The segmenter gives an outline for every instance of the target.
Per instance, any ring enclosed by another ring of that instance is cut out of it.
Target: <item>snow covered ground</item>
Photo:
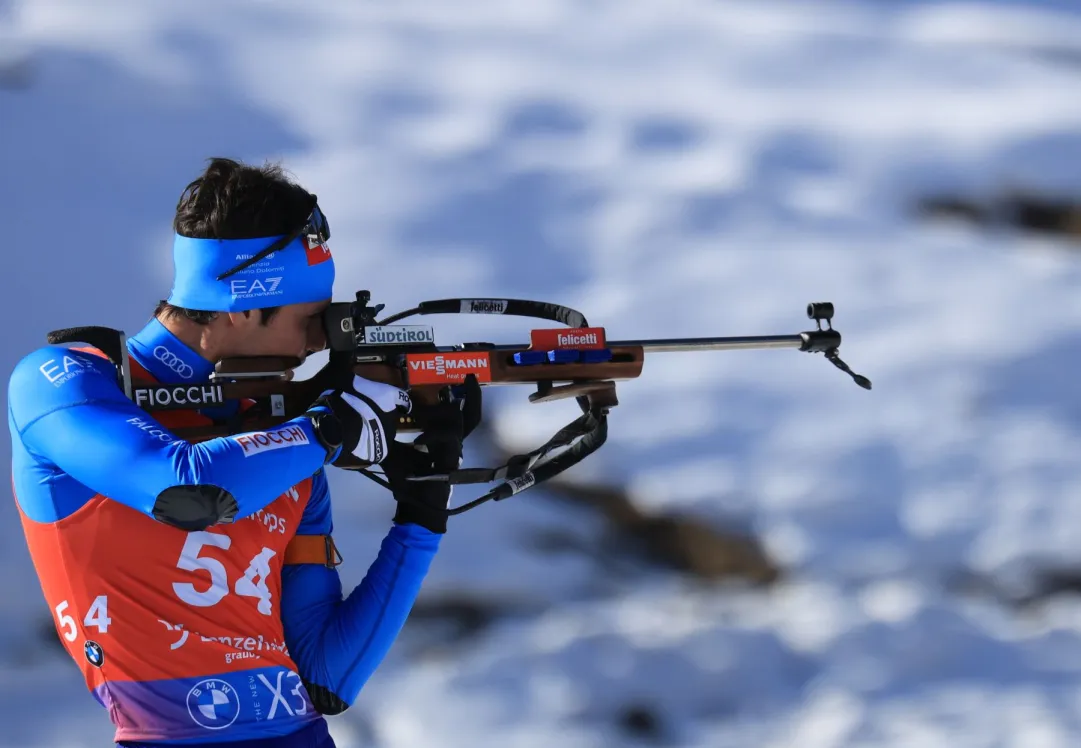
[[[350,713],[331,721],[340,746],[512,748],[639,745],[622,724],[636,708],[657,714],[656,739],[673,746],[916,746],[1057,748],[1081,741],[1081,603],[1065,597],[1021,615],[984,597],[959,597],[950,584],[965,568],[1023,588],[1033,563],[1081,563],[1081,255],[1067,242],[914,221],[910,204],[940,189],[988,197],[1008,184],[1081,195],[1081,7],[1075,2],[715,2],[686,0],[405,3],[19,0],[0,7],[0,61],[31,55],[30,86],[0,89],[0,208],[9,236],[0,288],[6,318],[4,363],[8,368],[49,330],[78,323],[138,328],[169,285],[169,223],[178,193],[209,155],[282,159],[323,205],[333,225],[339,299],[365,287],[392,311],[440,296],[524,297],[570,304],[617,338],[794,333],[807,328],[806,302],[834,301],[844,360],[875,383],[866,393],[821,358],[788,351],[656,355],[641,378],[621,385],[608,444],[575,474],[627,484],[643,509],[679,509],[708,520],[750,525],[791,574],[769,592],[703,588],[644,566],[638,576],[610,577],[586,554],[541,555],[525,542],[539,528],[561,528],[589,542],[602,532],[598,519],[533,492],[454,520],[426,592],[490,595],[522,602],[525,609],[448,651],[428,648],[420,626],[401,642]],[[11,505],[5,507],[0,745],[95,746],[109,744],[110,725],[59,651],[40,644],[44,609]],[[358,583],[392,512],[388,501],[352,475],[333,478],[346,582]],[[574,414],[573,407],[528,405],[520,388],[489,396],[498,432],[510,445],[536,445]],[[437,319],[438,342],[524,340],[529,325],[515,319]]]

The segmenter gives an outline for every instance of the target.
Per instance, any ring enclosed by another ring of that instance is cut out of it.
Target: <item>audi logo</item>
[[[154,350],[154,357],[183,379],[189,379],[193,377],[194,371],[192,367],[181,360],[172,352],[164,346],[157,346]]]

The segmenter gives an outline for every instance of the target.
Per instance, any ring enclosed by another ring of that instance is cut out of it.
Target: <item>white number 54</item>
[[[228,576],[224,564],[212,557],[199,555],[203,548],[210,545],[227,551],[231,545],[231,537],[222,534],[202,531],[188,533],[176,568],[194,572],[202,571],[209,574],[209,586],[199,591],[191,582],[174,582],[172,586],[175,593],[179,598],[190,605],[201,607],[213,606],[222,600],[230,591]],[[237,595],[252,597],[258,599],[257,610],[267,616],[272,613],[271,593],[266,581],[271,572],[270,560],[275,554],[274,550],[264,547],[251,561],[243,576],[236,580],[233,590]]]
[[[96,627],[100,633],[107,633],[112,620],[108,615],[107,595],[100,595],[95,598],[82,621],[85,628]],[[54,607],[60,627],[63,631],[63,637],[70,642],[74,642],[78,635],[78,629],[74,618],[65,612],[69,606],[69,601],[65,600]]]

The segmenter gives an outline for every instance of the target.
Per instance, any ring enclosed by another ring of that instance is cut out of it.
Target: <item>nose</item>
[[[321,318],[316,317],[309,325],[307,337],[307,349],[312,352],[320,351],[326,348],[326,335],[323,329]]]

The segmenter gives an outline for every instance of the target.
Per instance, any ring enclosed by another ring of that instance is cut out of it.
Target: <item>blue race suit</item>
[[[331,746],[323,716],[351,705],[399,635],[439,546],[441,536],[414,524],[392,525],[363,581],[345,598],[336,568],[290,553],[299,542],[329,538],[333,527],[323,450],[307,418],[297,418],[274,429],[192,443],[176,438],[168,429],[203,422],[224,410],[157,411],[154,418],[123,395],[113,365],[97,351],[48,345],[26,356],[11,374],[8,398],[14,492],[28,546],[60,639],[81,670],[94,697],[109,711],[120,744],[147,746],[186,744],[209,745]],[[213,366],[154,320],[128,342],[133,377],[143,382],[190,383],[193,398],[209,380]],[[208,484],[229,491],[239,506],[235,520],[188,532],[154,518],[154,501],[166,488]]]

